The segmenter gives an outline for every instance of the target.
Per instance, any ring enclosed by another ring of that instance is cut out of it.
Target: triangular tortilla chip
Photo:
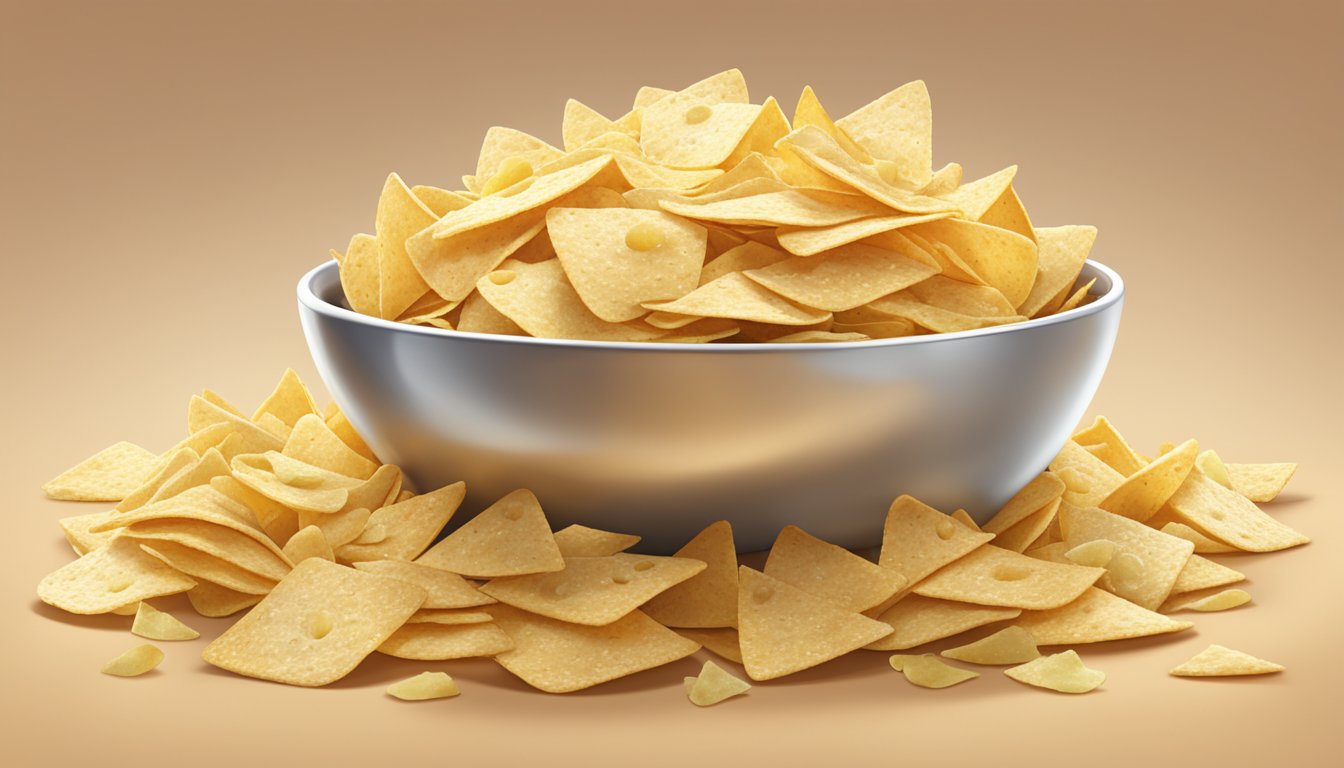
[[[1096,508],[1083,508],[1066,505],[1060,512],[1060,521],[1065,543],[1071,548],[1096,540],[1108,540],[1116,544],[1116,552],[1107,567],[1110,571],[1109,577],[1100,586],[1149,610],[1155,610],[1167,598],[1193,551],[1191,542],[1158,531],[1132,519]],[[1117,567],[1117,561],[1126,556],[1137,557],[1140,563],[1131,573]]]
[[[128,442],[118,442],[65,471],[42,486],[49,498],[82,501],[120,501],[133,492],[155,472],[161,461],[160,457],[145,449]]]
[[[257,409],[252,418],[254,422],[264,414],[272,414],[292,428],[303,415],[319,413],[311,393],[293,369],[287,369],[273,390]]]
[[[737,623],[738,601],[738,566],[731,526],[727,521],[717,521],[704,529],[673,555],[705,562],[707,566],[704,571],[656,596],[644,606],[644,612],[666,626],[696,628],[734,627]]]
[[[923,596],[986,605],[1023,608],[1029,610],[1044,610],[1064,605],[1075,599],[1105,573],[1104,569],[1059,564],[1036,559],[987,544],[947,566],[917,584],[912,591]]]
[[[482,592],[502,602],[533,613],[576,624],[603,626],[622,618],[657,594],[692,577],[705,569],[703,561],[678,557],[659,557],[621,553],[604,557],[577,557],[564,559],[564,569],[559,571],[493,579],[481,587]]]
[[[904,576],[897,571],[879,566],[842,548],[813,537],[798,527],[790,525],[782,529],[770,550],[763,573],[799,588],[849,611],[861,612],[883,603],[908,585]]]
[[[379,465],[357,453],[329,428],[324,420],[317,414],[306,414],[296,422],[281,452],[287,456],[336,473],[362,480],[372,477]]]
[[[490,578],[552,572],[563,569],[565,564],[539,502],[531,490],[519,489],[504,496],[416,559],[417,563],[446,570],[469,577]]]
[[[972,531],[933,508],[907,495],[903,495],[894,501],[888,511],[884,526],[882,547],[879,562],[882,567],[892,569],[904,576],[908,584],[916,584],[935,571],[976,549],[992,539],[994,534]]]
[[[1032,317],[1051,314],[1058,310],[1063,301],[1061,294],[1066,293],[1074,284],[1095,242],[1097,231],[1093,226],[1063,226],[1048,228],[1038,228],[1033,231],[1038,245],[1038,265],[1037,274],[1028,295],[1018,307],[1022,315]],[[1117,466],[1125,475],[1130,473]],[[1088,440],[1078,440],[1084,444],[1088,444]]]
[[[982,526],[983,530],[993,533],[998,533],[1004,531],[1037,512],[1051,501],[1062,496],[1065,489],[1063,482],[1053,473],[1048,471],[1038,475],[1024,486],[988,521]]]
[[[1148,610],[1098,588],[1089,588],[1079,598],[1064,606],[1050,610],[1024,613],[1015,624],[1028,630],[1040,645],[1068,645],[1126,639],[1182,631],[1193,626],[1190,622],[1178,621]]]
[[[1170,594],[1175,595],[1236,583],[1245,580],[1244,574],[1207,558],[1192,554],[1178,576]]]
[[[923,81],[914,81],[899,87],[834,122],[873,158],[894,163],[896,178],[905,185],[917,189],[926,185],[932,179],[932,114],[930,97]]]
[[[499,654],[494,658],[501,666],[533,687],[549,693],[568,693],[666,664],[688,656],[698,650],[698,644],[676,634],[637,610],[609,625],[598,627],[571,624],[531,614],[503,604],[496,604],[485,608],[514,643],[513,649]]]
[[[1196,466],[1168,502],[1167,508],[1182,522],[1188,523],[1226,543],[1247,551],[1262,552],[1279,550],[1308,543],[1310,539],[1266,514],[1243,495],[1219,485]]]
[[[395,319],[429,289],[407,254],[405,243],[408,238],[436,222],[439,218],[418,199],[395,172],[388,176],[378,202],[375,217],[379,256],[379,316],[385,319]]]
[[[375,510],[367,521],[367,528],[382,527],[386,536],[377,542],[365,543],[358,539],[339,548],[336,553],[339,559],[346,562],[374,561],[383,559],[412,560],[420,556],[449,521],[460,505],[465,495],[465,483],[458,482],[432,492],[413,497]]]
[[[566,557],[602,557],[622,552],[639,542],[641,537],[633,535],[604,531],[577,524],[573,524],[553,534],[555,541],[562,555]]]
[[[1016,618],[1022,613],[1021,609],[992,607],[928,598],[909,593],[876,618],[891,626],[893,633],[864,647],[870,650],[887,651],[904,650],[958,634],[990,623]]]
[[[339,263],[339,277],[346,302],[353,311],[375,317],[379,317],[379,251],[377,238],[368,234],[358,233],[353,236],[343,257],[334,250],[330,253]]]
[[[1192,439],[1185,442],[1160,456],[1130,476],[1097,504],[1100,508],[1128,518],[1142,522],[1156,514],[1182,484],[1194,466],[1199,450],[1198,442]]]
[[[1210,646],[1185,662],[1170,670],[1169,674],[1176,676],[1200,677],[1270,674],[1280,672],[1285,669],[1282,665],[1261,659],[1242,652],[1214,644]]]
[[[1039,509],[1005,530],[998,532],[994,540],[997,546],[1016,552],[1023,552],[1030,545],[1037,541],[1055,521],[1062,502],[1062,498],[1055,498]]]
[[[739,638],[746,672],[754,680],[767,680],[798,672],[858,649],[891,633],[892,627],[855,612],[845,610],[822,598],[814,596],[787,583],[742,565],[739,569]]]
[[[1066,502],[1079,507],[1094,507],[1125,481],[1124,476],[1072,440],[1068,440],[1049,466],[1050,471],[1057,475],[1065,486],[1063,497]]]

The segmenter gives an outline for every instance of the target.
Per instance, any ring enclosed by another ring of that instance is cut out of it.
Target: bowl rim
[[[566,339],[554,339],[468,332],[413,325],[369,316],[332,303],[320,297],[314,289],[314,283],[340,267],[334,258],[311,269],[298,280],[297,294],[300,305],[317,314],[338,320],[388,331],[467,341],[599,350],[656,351],[669,354],[682,353],[730,354],[811,351],[842,351],[928,344],[1017,332],[1068,322],[1103,312],[1122,301],[1125,285],[1119,274],[1102,263],[1089,259],[1084,262],[1083,270],[1090,268],[1109,281],[1110,288],[1092,302],[1068,311],[1026,321],[966,331],[846,342],[753,342],[722,344],[689,344],[658,342],[624,342]]]

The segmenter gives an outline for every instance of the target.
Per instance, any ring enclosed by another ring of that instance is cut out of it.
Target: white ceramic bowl
[[[894,497],[906,492],[948,512],[962,506],[981,522],[1048,463],[1081,418],[1100,382],[1115,340],[1122,309],[1123,283],[1115,271],[1089,260],[1081,280],[1096,278],[1094,302],[1056,316],[976,331],[837,344],[729,344],[693,345],[552,340],[447,331],[380,320],[347,310],[334,261],[316,267],[297,285],[301,320],[317,369],[352,422],[383,461],[399,465],[421,491],[465,479],[469,496],[455,524],[519,486],[534,490],[556,529],[573,522],[642,535],[648,552],[674,550],[715,519],[731,521],[741,551],[765,549],[782,526],[791,523],[835,544],[857,548],[879,544],[884,513]]]

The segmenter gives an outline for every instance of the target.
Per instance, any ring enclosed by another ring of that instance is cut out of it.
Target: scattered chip
[[[558,571],[492,579],[480,588],[482,592],[502,602],[533,613],[572,623],[594,626],[607,625],[625,616],[659,593],[698,574],[707,567],[702,561],[681,557],[660,557],[620,553],[605,557],[565,558],[563,569]]]
[[[164,654],[161,650],[150,644],[144,644],[131,649],[110,661],[101,669],[101,673],[122,677],[130,677],[142,675],[156,668],[163,660]]]
[[[143,448],[128,442],[118,442],[72,467],[43,485],[43,491],[52,499],[83,501],[120,501],[139,487],[160,465],[160,457]]]
[[[1046,562],[990,545],[986,545],[957,560],[914,586],[913,591],[922,596],[987,605],[1042,610],[1060,607],[1074,600],[1084,592],[1104,573],[1102,569]]]
[[[900,573],[908,584],[915,585],[936,570],[963,557],[992,539],[992,532],[975,532],[957,523],[939,511],[909,496],[902,495],[892,503],[885,519],[879,565]]]
[[[489,578],[559,571],[566,566],[538,500],[531,491],[520,489],[506,495],[417,558],[418,563],[471,577]]]
[[[1063,652],[1038,658],[1021,665],[1005,670],[1007,676],[1022,683],[1059,692],[1076,694],[1090,692],[1104,683],[1106,676],[1102,672],[1086,667],[1076,652],[1071,649]]]
[[[192,640],[199,637],[199,633],[182,622],[172,615],[158,610],[146,602],[139,602],[131,630],[132,634],[151,640],[170,641]]]
[[[764,573],[824,599],[837,606],[855,612],[862,612],[883,603],[909,584],[900,572],[877,565],[842,548],[817,539],[796,526],[786,526],[774,542],[764,567]]]
[[[1227,464],[1226,468],[1232,488],[1253,502],[1269,502],[1274,500],[1282,491],[1298,468],[1295,463],[1276,463],[1274,464]]]
[[[1170,670],[1169,675],[1185,677],[1209,677],[1271,674],[1283,671],[1284,667],[1276,663],[1264,660],[1236,650],[1213,644],[1185,662]]]
[[[109,612],[116,608],[137,603],[146,599],[184,592],[197,584],[194,580],[142,551],[136,542],[124,536],[117,536],[106,545],[83,556],[48,575],[38,584],[37,594],[43,602],[74,614],[96,614]]]
[[[1157,513],[1183,483],[1194,466],[1199,446],[1196,440],[1187,440],[1151,462],[1130,476],[1097,504],[1100,508],[1141,522],[1147,520]]]
[[[427,594],[418,586],[396,579],[365,573],[312,557],[300,563],[261,602],[205,649],[203,659],[212,665],[247,676],[304,686],[322,686],[344,677],[398,629],[423,603]]]
[[[1096,508],[1082,508],[1069,505],[1060,511],[1061,529],[1066,543],[1072,548],[1097,540],[1110,541],[1117,549],[1106,565],[1108,576],[1100,585],[1143,607],[1154,610],[1167,598],[1193,551],[1193,543],[1170,536],[1127,517]]]
[[[406,623],[378,646],[378,652],[400,658],[420,660],[444,660],[492,656],[511,649],[514,645],[509,638],[494,622],[455,624],[446,624],[435,622]]]
[[[931,654],[913,655],[895,654],[888,660],[894,670],[902,672],[908,681],[920,687],[936,689],[946,688],[979,677],[978,673],[949,665]]]
[[[391,684],[386,690],[388,695],[403,701],[419,701],[460,696],[460,690],[456,682],[445,672],[423,672],[413,677]]]
[[[571,624],[527,613],[502,603],[485,608],[514,643],[514,649],[497,654],[494,659],[508,671],[539,690],[551,693],[568,693],[676,661],[695,652],[700,646],[666,628],[637,610],[609,625],[598,627]]]
[[[641,541],[639,536],[604,531],[577,524],[573,524],[553,534],[557,545],[563,557],[604,557],[622,552]]]
[[[1007,627],[972,643],[944,650],[941,655],[952,659],[980,665],[1003,665],[1024,663],[1040,656],[1035,639],[1031,633],[1017,625]]]
[[[1089,588],[1084,594],[1069,604],[1050,610],[1025,613],[1015,623],[1029,632],[1039,645],[1067,645],[1110,641],[1183,631],[1193,626],[1190,622],[1178,621],[1146,609],[1098,588]]]
[[[734,676],[711,661],[706,661],[697,677],[685,677],[687,696],[692,703],[700,707],[711,706],[733,697],[747,693],[753,687],[748,683]]]
[[[1250,603],[1252,598],[1248,592],[1240,589],[1228,589],[1206,596],[1189,598],[1175,603],[1168,610],[1190,610],[1202,612],[1212,612],[1228,610]]]
[[[891,634],[864,647],[869,650],[888,651],[909,649],[992,623],[1016,618],[1022,613],[1021,609],[993,607],[923,597],[916,594],[908,594],[878,616],[878,620],[891,626],[893,630]]]
[[[746,671],[753,680],[768,680],[807,669],[869,644],[893,632],[889,625],[845,609],[749,567],[741,566],[739,570],[739,638]]]
[[[704,571],[652,598],[643,608],[647,614],[666,626],[682,628],[706,628],[733,627],[737,626],[739,585],[737,556],[731,527],[727,521],[718,521],[707,527],[673,555],[677,557],[698,560],[707,564]]]
[[[1245,580],[1245,575],[1240,572],[1209,559],[1196,555],[1192,555],[1179,575],[1171,591],[1171,595],[1178,595],[1239,582]]]
[[[1220,485],[1195,467],[1168,503],[1168,508],[1183,522],[1195,526],[1222,541],[1243,550],[1257,552],[1275,551],[1307,543],[1310,539],[1266,514],[1243,495]]]

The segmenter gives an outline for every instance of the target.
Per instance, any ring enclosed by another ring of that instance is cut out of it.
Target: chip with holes
[[[1196,466],[1168,502],[1168,508],[1180,521],[1195,526],[1222,541],[1243,550],[1258,552],[1275,551],[1308,543],[1309,538],[1266,514],[1245,496],[1218,484]]]
[[[739,569],[739,639],[746,671],[753,680],[768,680],[801,671],[865,646],[891,633],[892,627],[853,611],[849,611],[782,581],[742,565]]]
[[[107,544],[69,563],[43,578],[37,588],[38,596],[43,602],[71,613],[82,614],[106,613],[123,606],[132,605],[146,599],[184,592],[197,584],[193,579],[142,551],[136,542],[124,536],[117,536]]]
[[[344,677],[398,629],[424,603],[426,591],[408,582],[363,572],[313,557],[302,562],[247,614],[210,644],[203,653],[205,662],[238,674],[301,686],[322,686]]]
[[[1092,541],[1105,540],[1113,543],[1117,551],[1106,561],[1107,577],[1101,582],[1101,586],[1147,609],[1154,610],[1167,598],[1193,551],[1193,543],[1168,535],[1127,517],[1096,508],[1084,508],[1067,505],[1060,512],[1061,531],[1070,549]]]
[[[518,489],[506,495],[417,558],[418,563],[471,577],[488,578],[560,571],[565,563],[538,500],[530,490]]]
[[[993,538],[993,533],[972,531],[935,509],[907,495],[902,495],[891,504],[885,520],[879,565],[900,573],[910,585],[916,584],[933,572],[980,547]]]
[[[702,561],[681,557],[660,557],[620,553],[604,557],[586,557],[564,558],[564,568],[558,571],[492,579],[481,587],[481,592],[502,602],[533,613],[571,623],[598,626],[610,624],[628,614],[657,594],[700,573],[707,565]]]
[[[1036,610],[1046,610],[1064,605],[1077,598],[1105,572],[1101,569],[1053,563],[1033,558],[987,544],[945,567],[914,586],[913,591],[923,596],[971,603]]]
[[[666,628],[637,610],[611,624],[599,627],[571,624],[528,613],[504,604],[496,604],[485,608],[514,643],[514,648],[494,656],[496,662],[534,688],[551,693],[566,693],[586,688],[676,661],[695,652],[700,645]]]

